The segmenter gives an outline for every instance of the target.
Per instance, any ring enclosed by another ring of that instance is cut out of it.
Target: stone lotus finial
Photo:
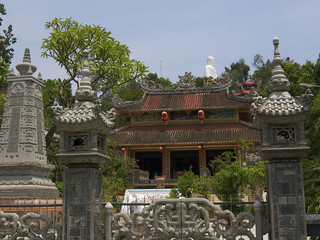
[[[290,83],[288,79],[287,79],[281,66],[282,60],[280,56],[279,45],[279,38],[275,37],[273,40],[274,50],[273,68],[272,72],[272,76],[268,87],[270,92],[281,91],[289,91],[290,89]]]
[[[32,75],[37,69],[37,67],[35,65],[31,64],[31,61],[30,52],[29,48],[26,48],[25,51],[22,63],[16,65],[16,69],[19,71],[20,75]]]
[[[14,72],[14,69],[12,67],[9,74],[9,76],[16,76]]]
[[[41,82],[43,79],[41,73],[39,71],[38,78]]]
[[[75,95],[75,99],[80,102],[81,101],[91,101],[95,100],[95,94],[93,90],[92,89],[91,82],[89,78],[91,74],[89,67],[88,60],[89,51],[85,49],[83,53],[84,59],[82,70],[81,72],[82,76],[82,79],[80,83],[80,85]]]

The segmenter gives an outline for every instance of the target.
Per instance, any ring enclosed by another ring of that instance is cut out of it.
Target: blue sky
[[[266,1],[258,0],[133,0],[59,0],[52,1],[46,0],[4,0],[4,4],[8,14],[4,17],[4,26],[12,23],[14,34],[19,41],[14,45],[15,55],[11,65],[14,66],[22,60],[24,49],[28,46],[31,51],[32,63],[36,65],[44,78],[63,78],[67,75],[53,60],[40,57],[42,39],[49,36],[49,32],[43,28],[46,21],[50,21],[56,17],[63,18],[71,17],[80,23],[100,25],[112,33],[113,37],[130,48],[132,58],[142,61],[151,71],[160,75],[160,61],[162,61],[162,76],[168,78],[174,82],[178,80],[178,75],[183,75],[185,71],[190,71],[196,76],[203,76],[207,57],[212,55],[215,59],[215,65],[219,76],[224,71],[224,67],[229,67],[231,63],[243,58],[250,67],[255,54],[261,54],[265,60],[273,57],[273,49],[272,40],[276,35],[280,40],[280,50],[282,58],[289,57],[300,63],[304,63],[308,60],[315,61],[318,57],[320,50],[320,0],[270,0]]]

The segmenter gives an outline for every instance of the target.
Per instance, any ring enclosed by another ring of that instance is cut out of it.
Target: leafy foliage
[[[200,195],[198,196],[206,198],[209,196],[212,184],[210,179],[208,177],[195,175],[193,171],[190,169],[189,171],[185,172],[185,174],[179,177],[178,183],[176,184],[175,188],[171,190],[170,195],[170,197],[175,198],[179,197],[180,196],[188,198],[194,197],[196,195]]]
[[[2,61],[9,65],[13,56],[14,49],[10,46],[15,43],[16,43],[17,39],[14,36],[12,32],[13,30],[12,25],[9,25],[9,26],[1,32],[3,32],[3,36],[1,33],[0,38],[0,51],[1,63]],[[6,10],[4,6],[4,4],[0,3],[0,26],[2,26],[3,19],[2,19],[1,15],[7,15]]]
[[[244,193],[254,195],[258,195],[260,196],[263,190],[266,185],[266,162],[261,162],[248,164],[247,167],[243,167],[242,163],[247,161],[244,154],[239,157],[236,157],[233,152],[229,152],[227,151],[218,156],[211,160],[209,164],[213,168],[217,171],[213,180],[213,187],[215,192],[219,198],[226,199],[238,200]],[[252,143],[247,143],[240,139],[235,140],[241,148],[244,150],[252,149]]]
[[[7,81],[7,77],[9,73],[8,69],[12,59],[14,50],[11,46],[12,44],[16,43],[16,39],[13,34],[12,31],[12,25],[8,25],[7,29],[2,30],[3,34],[0,34],[0,124],[1,126],[1,122],[5,104],[6,95]],[[5,9],[4,4],[0,3],[0,22],[0,26],[2,26],[3,19],[1,16],[3,16],[7,14]]]
[[[310,213],[319,213],[320,211],[320,160],[319,156],[314,158],[304,159],[302,163],[303,163],[304,181],[305,194],[306,198],[305,200],[308,206],[307,211]]]
[[[103,95],[110,90],[114,90],[118,87],[129,82],[140,79],[145,76],[147,69],[141,62],[129,58],[130,52],[129,48],[118,41],[111,37],[111,32],[106,31],[106,29],[99,26],[83,25],[69,18],[65,20],[56,18],[50,22],[46,22],[45,27],[52,32],[48,38],[43,39],[42,46],[43,51],[42,54],[43,57],[51,57],[63,68],[64,68],[69,76],[69,78],[62,81],[59,94],[61,98],[65,100],[62,93],[64,86],[72,81],[79,85],[79,75],[81,71],[83,58],[83,51],[88,48],[89,51],[90,68],[92,73],[92,82],[96,89]]]
[[[52,142],[51,143],[47,148],[47,157],[48,163],[49,163],[56,167],[55,168],[51,173],[50,177],[52,180],[56,185],[59,191],[60,196],[64,195],[63,194],[63,170],[62,166],[58,163],[56,156],[59,152],[59,148],[60,138],[59,138],[56,136],[52,138]]]
[[[153,81],[156,84],[158,84],[162,86],[166,87],[170,89],[174,87],[173,83],[167,78],[159,77],[158,77],[157,73],[148,73],[146,77],[146,79]]]
[[[185,172],[185,174],[179,177],[179,180],[176,186],[177,189],[181,196],[189,198],[193,196],[194,194],[198,192],[198,186],[197,182],[198,176],[194,174],[192,170],[190,169],[189,171]]]
[[[236,84],[237,81],[241,82],[245,82],[249,77],[250,66],[248,66],[243,58],[242,58],[237,62],[235,62],[230,65],[230,68],[226,67],[225,66],[225,70],[226,72],[231,74],[231,77],[233,81],[231,87],[230,86],[230,91],[234,90],[238,90],[238,88]]]
[[[258,54],[254,56],[254,60],[253,65],[256,69],[252,75],[251,78],[257,82],[262,82],[262,86],[258,89],[260,95],[264,96],[265,98],[268,94],[268,88],[269,80],[271,79],[272,73],[273,64],[271,60],[268,59],[266,62],[264,62],[263,57],[259,54]]]
[[[48,131],[46,135],[46,143],[47,149],[50,145],[52,140],[53,140],[53,136],[56,131],[56,127],[53,123],[53,117],[54,117],[53,113],[52,108],[51,108],[55,100],[59,102],[60,97],[59,95],[60,85],[63,81],[60,79],[51,80],[53,79],[48,79],[43,81],[44,87],[43,85],[42,91],[44,110],[44,121],[45,127]],[[64,88],[62,93],[65,99],[66,98],[71,98],[71,84],[69,83],[70,84],[66,84]]]
[[[228,164],[224,162],[223,162],[219,172],[216,174],[214,179],[213,180],[213,187],[219,199],[227,199],[231,198],[234,202],[235,201],[239,199],[239,194],[241,195],[244,191],[244,189],[248,182],[248,175],[244,168],[243,168],[238,160]]]
[[[214,173],[218,172],[224,165],[225,164],[230,164],[231,162],[236,160],[236,157],[235,157],[233,152],[227,151],[226,151],[221,154],[215,157],[209,163],[210,168],[212,169]]]
[[[251,165],[245,169],[247,171],[247,175],[248,179],[247,180],[246,193],[251,195],[254,196],[256,195],[261,196],[261,195],[263,191],[266,186],[266,164],[268,164],[264,161],[262,161]]]
[[[109,164],[101,167],[103,174],[103,181],[104,197],[106,201],[118,201],[118,193],[128,188],[128,175],[132,169],[136,168],[137,166],[135,159],[131,158],[124,158],[116,143],[108,139],[108,156],[110,160]]]

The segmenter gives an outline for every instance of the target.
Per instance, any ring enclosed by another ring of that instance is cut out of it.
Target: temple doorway
[[[161,176],[162,174],[162,153],[161,153],[158,151],[146,151],[144,152],[135,152],[135,158],[139,167],[139,169],[146,171],[149,171],[149,179],[154,179],[155,176]]]
[[[199,175],[199,152],[197,151],[188,150],[186,151],[171,151],[170,154],[170,172],[171,178],[177,178],[182,175],[191,168],[194,173],[198,175]]]

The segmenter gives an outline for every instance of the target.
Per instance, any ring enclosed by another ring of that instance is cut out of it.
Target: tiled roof
[[[68,130],[77,129],[80,131],[90,128],[95,127],[99,129],[100,133],[105,133],[103,134],[109,133],[110,129],[114,126],[113,120],[115,116],[112,111],[106,113],[101,111],[99,104],[95,104],[91,102],[82,102],[81,104],[77,105],[70,109],[69,108],[63,109],[58,105],[56,104],[52,107],[55,114],[54,120],[57,127],[61,129],[63,128],[68,131]]]
[[[218,92],[189,93],[165,94],[146,94],[143,100],[129,105],[124,105],[123,107],[119,105],[115,107],[118,110],[132,112],[152,111],[175,110],[188,110],[211,109],[216,109],[237,108],[248,105],[248,101],[244,101],[238,100],[229,96],[226,91],[222,91]]]
[[[257,129],[241,123],[232,123],[228,124],[215,124],[177,125],[173,126],[169,125],[153,126],[132,126],[116,131],[109,136],[110,139],[117,142],[122,146],[133,146],[168,145],[178,145],[201,144],[221,144],[234,143],[234,139],[240,138],[246,141],[259,142],[260,138],[259,132]]]
[[[277,116],[286,116],[298,114],[306,112],[309,110],[309,105],[304,103],[311,97],[311,94],[307,93],[302,97],[298,98],[300,99],[292,97],[288,92],[274,92],[270,94],[269,98],[262,98],[256,97],[255,100],[254,108],[256,108],[256,112],[260,114],[266,115]],[[256,106],[260,106],[257,109]]]

